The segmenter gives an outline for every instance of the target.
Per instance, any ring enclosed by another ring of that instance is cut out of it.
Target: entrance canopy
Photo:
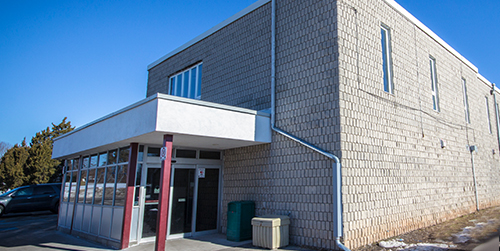
[[[163,134],[174,134],[174,147],[191,147],[220,150],[263,144],[271,142],[270,114],[243,108],[184,98],[157,93],[156,94],[72,131],[55,139],[53,147],[52,158],[67,158],[96,152],[127,145],[131,143],[163,145]]]

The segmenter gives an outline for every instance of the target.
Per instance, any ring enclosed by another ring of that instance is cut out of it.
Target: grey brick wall
[[[493,98],[489,93],[490,87],[478,79],[475,71],[453,55],[429,36],[381,0],[364,1],[344,0],[339,2],[339,55],[341,143],[343,171],[344,229],[346,245],[352,248],[433,224],[475,211],[475,199],[472,172],[471,155],[467,149],[467,145],[477,145],[480,149],[474,156],[479,192],[480,208],[500,204],[500,183],[494,182],[500,178],[499,155],[491,150],[498,149],[495,130],[491,135],[488,130],[485,96],[489,98],[491,118],[494,124]],[[380,27],[382,23],[390,27],[394,78],[394,94],[384,93]],[[432,108],[429,56],[436,58],[436,63],[441,112],[436,112]],[[467,84],[472,124],[465,123],[461,78],[467,79]],[[446,142],[446,147],[441,149],[440,138]]]
[[[344,243],[353,248],[475,211],[475,200],[471,156],[466,146],[477,145],[479,150],[474,156],[479,195],[479,208],[500,205],[500,163],[495,123],[493,98],[489,93],[490,87],[477,78],[477,72],[451,53],[382,0],[356,1],[309,0],[305,1],[277,0],[276,125],[286,131],[339,156],[342,163]],[[290,214],[290,242],[295,245],[333,249],[332,161],[280,135],[273,134],[271,144],[228,150],[224,152],[222,232],[226,231],[227,202],[239,200],[255,200],[257,215],[272,214]],[[147,96],[166,91],[169,76],[203,60],[202,100],[259,110],[270,107],[271,4],[267,4],[151,69],[149,73]],[[393,65],[394,94],[384,93],[380,27],[382,23],[390,27]],[[440,104],[440,113],[432,109],[429,55],[436,59]],[[465,123],[461,78],[467,79],[471,124]],[[493,134],[488,131],[485,97],[489,98]],[[446,141],[446,148],[441,148],[440,139]]]
[[[201,100],[258,110],[270,108],[270,65],[271,11],[270,4],[266,4],[179,53],[173,56],[149,70],[147,92],[147,97],[156,93],[167,93],[169,77],[199,62],[203,62],[203,71],[201,93]]]
[[[277,52],[276,72],[277,106],[277,126],[311,143],[340,155],[339,129],[338,85],[335,2],[322,0],[294,1],[277,1]],[[273,134],[272,143],[268,145],[229,150],[225,150],[224,171],[224,207],[223,214],[227,212],[227,203],[236,200],[256,200],[256,211],[257,215],[272,214],[289,214],[291,218],[290,233],[290,242],[295,245],[333,249],[333,238],[332,169],[333,161],[278,134]],[[223,224],[225,232],[226,219],[224,214]]]

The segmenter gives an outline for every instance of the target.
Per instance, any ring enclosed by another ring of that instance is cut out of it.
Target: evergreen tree
[[[16,145],[8,150],[7,151],[2,158],[0,165],[0,190],[5,190],[14,188],[20,186],[25,185],[28,179],[25,174],[26,167],[26,163],[29,157],[29,148],[26,144],[26,140],[24,139],[21,145],[16,144]]]
[[[66,116],[61,123],[57,125],[52,123],[52,130],[48,127],[35,135],[32,139],[30,145],[29,157],[27,167],[28,165],[27,174],[29,184],[39,184],[51,182],[60,182],[61,180],[62,163],[58,160],[52,159],[53,139],[74,129],[74,127],[71,127],[71,123],[66,121]]]
[[[52,159],[53,139],[66,133],[74,129],[69,121],[65,117],[59,125],[52,124],[52,128],[47,127],[46,129],[39,132],[32,138],[29,147],[24,139],[21,145],[16,145],[7,151],[1,159],[0,166],[0,190],[11,189],[23,185],[38,184],[52,182],[61,182],[62,163],[58,160]]]

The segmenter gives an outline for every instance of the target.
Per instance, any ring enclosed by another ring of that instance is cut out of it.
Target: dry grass
[[[500,207],[493,207],[471,214],[460,217],[429,227],[420,229],[401,235],[393,237],[387,240],[397,239],[401,239],[407,244],[430,243],[436,243],[454,245],[457,247],[453,250],[471,250],[478,245],[489,240],[495,236],[499,236],[500,226]],[[353,250],[358,251],[377,251],[388,250],[381,247],[377,243],[373,243]],[[466,227],[467,236],[462,235],[462,238],[459,237]]]

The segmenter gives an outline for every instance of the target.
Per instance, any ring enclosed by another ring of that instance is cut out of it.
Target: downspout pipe
[[[498,147],[497,149],[499,153],[500,151],[500,129],[499,112],[496,98],[496,94],[495,85],[493,82],[492,87],[491,94],[493,95],[494,103],[495,115],[496,121],[497,137],[498,143]]]
[[[271,53],[271,129],[276,132],[302,145],[327,157],[331,159],[335,162],[332,166],[333,172],[333,202],[334,206],[333,211],[333,231],[335,239],[335,244],[338,249],[349,251],[351,251],[340,242],[340,238],[342,237],[343,231],[341,191],[341,164],[339,158],[333,154],[328,152],[282,130],[276,127],[275,123],[276,119],[276,45],[276,0],[272,0],[272,13],[271,38],[272,42]]]

